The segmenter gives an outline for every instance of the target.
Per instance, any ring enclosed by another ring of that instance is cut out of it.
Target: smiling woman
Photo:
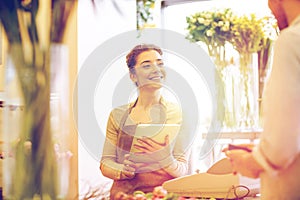
[[[106,136],[100,167],[103,175],[114,180],[110,193],[111,199],[115,199],[117,192],[123,192],[130,194],[137,190],[145,192],[151,192],[155,187],[159,186],[166,181],[189,173],[188,162],[190,151],[186,145],[183,145],[184,141],[182,135],[189,134],[180,130],[178,136],[174,146],[169,144],[171,144],[168,133],[164,138],[162,143],[150,138],[151,134],[139,139],[136,145],[139,154],[153,159],[151,162],[141,162],[133,161],[131,149],[132,143],[135,136],[136,128],[138,124],[177,124],[182,127],[182,112],[178,105],[166,101],[161,94],[161,90],[164,86],[164,80],[166,76],[162,55],[163,53],[159,47],[151,44],[143,44],[135,46],[126,57],[126,61],[130,72],[129,76],[138,88],[138,98],[133,102],[113,109],[110,114],[107,125]],[[186,135],[186,138],[191,138]]]

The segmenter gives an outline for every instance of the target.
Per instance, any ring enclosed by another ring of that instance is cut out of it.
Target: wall
[[[76,83],[78,64],[78,59],[77,61],[78,53],[78,38],[77,40],[78,32],[78,27],[77,23],[78,19],[77,9],[78,5],[76,4],[74,9],[70,16],[64,38],[64,42],[68,45],[69,59],[69,89],[68,94],[69,92],[69,99],[68,103],[69,111],[68,115],[69,117],[69,125],[70,131],[67,137],[67,148],[71,151],[73,155],[70,162],[69,191],[66,199],[78,199],[78,137],[74,113],[77,113],[77,108],[76,104],[74,107],[74,102],[76,102],[76,97],[74,97],[74,91],[77,88]]]
[[[114,4],[112,0],[107,0],[95,1],[94,8],[91,1],[81,0],[78,6],[78,74],[83,64],[92,52],[103,43],[115,36],[124,32],[134,30],[136,27],[136,4],[135,0],[116,0],[117,4],[117,8]],[[99,169],[99,160],[95,159],[89,152],[89,150],[86,146],[83,141],[79,139],[78,150],[79,156],[79,187],[80,199],[82,199],[86,196],[91,194],[85,189],[90,188],[95,189],[94,192],[109,181],[104,177],[103,177]],[[105,115],[105,119],[99,121],[101,129],[105,131],[105,127],[109,113],[102,109],[100,113],[90,113],[96,116]],[[101,71],[105,67],[99,63],[95,63]],[[95,106],[101,104],[101,98],[95,100]],[[126,70],[125,61],[120,68]],[[79,133],[79,138],[81,134],[91,134],[87,132],[81,133]],[[99,155],[102,150],[99,145]],[[101,132],[99,129],[99,139]],[[100,57],[106,55],[98,55]],[[78,105],[83,107],[86,105]],[[81,122],[79,120],[79,127]]]

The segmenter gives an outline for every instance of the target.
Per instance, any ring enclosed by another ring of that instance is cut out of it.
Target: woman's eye
[[[158,66],[160,67],[164,67],[164,63],[159,63]]]
[[[146,69],[151,67],[151,65],[143,65],[143,68],[147,68]]]

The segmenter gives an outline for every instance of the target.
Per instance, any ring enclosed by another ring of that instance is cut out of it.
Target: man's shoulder
[[[281,31],[280,35],[279,35],[277,40],[276,43],[284,46],[285,45],[292,46],[296,45],[298,49],[298,46],[300,42],[300,23],[296,24],[295,24]]]

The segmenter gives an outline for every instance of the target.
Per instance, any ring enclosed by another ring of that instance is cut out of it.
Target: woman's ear
[[[130,78],[136,85],[137,83],[137,77],[135,73],[130,72]]]

